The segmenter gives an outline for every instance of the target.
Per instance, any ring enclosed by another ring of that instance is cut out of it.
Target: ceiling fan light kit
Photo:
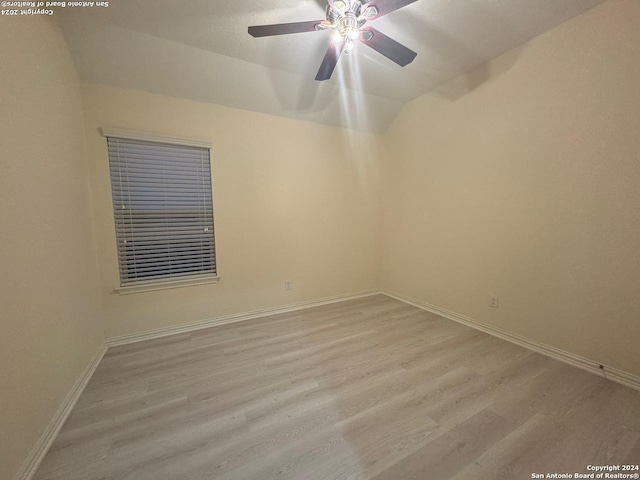
[[[311,21],[269,25],[255,26],[248,27],[248,33],[254,37],[271,36],[314,31],[333,30],[332,37],[327,51],[315,79],[321,82],[330,78],[340,56],[344,52],[346,56],[353,51],[355,39],[372,48],[397,64],[403,67],[412,62],[417,54],[408,48],[367,25],[372,21],[418,0],[373,0],[365,4],[360,0],[328,0],[326,11],[326,20]]]

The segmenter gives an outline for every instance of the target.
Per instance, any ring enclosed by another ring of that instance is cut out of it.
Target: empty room
[[[135,0],[50,2],[3,0],[0,27],[0,480],[406,480],[514,480],[538,478],[639,479],[640,457],[640,0]]]

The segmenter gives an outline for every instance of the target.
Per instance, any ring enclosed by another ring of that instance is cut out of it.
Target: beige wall
[[[83,91],[98,247],[102,282],[101,291],[106,310],[109,336],[116,336],[255,310],[368,290],[377,287],[376,262],[378,252],[377,153],[377,136],[219,106],[100,85],[84,85]],[[215,219],[220,281],[216,284],[124,295],[113,292],[119,285],[106,141],[97,130],[103,125],[211,140]],[[285,291],[284,280],[293,281],[293,290]],[[354,146],[360,154],[353,154]]]
[[[93,356],[104,341],[104,327],[101,316],[94,238],[92,234],[89,184],[79,82],[60,31],[48,18],[3,18],[0,25],[0,225],[0,479],[12,478]]]
[[[635,374],[640,374],[640,170],[640,3],[636,0],[613,0],[543,35],[435,92],[408,103],[385,136],[383,234],[384,261],[382,282],[384,288]],[[488,296],[500,294],[500,309],[488,307]]]

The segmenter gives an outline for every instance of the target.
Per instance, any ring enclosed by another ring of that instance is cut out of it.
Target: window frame
[[[220,280],[218,258],[218,245],[215,228],[215,202],[213,196],[213,168],[211,160],[212,144],[206,140],[184,137],[179,137],[156,133],[107,127],[103,127],[98,130],[105,139],[109,138],[160,143],[178,146],[204,148],[209,150],[209,161],[211,189],[211,202],[213,219],[213,245],[215,264],[215,273],[195,273],[173,278],[167,277],[154,280],[147,279],[136,281],[130,284],[122,285],[121,280],[121,267],[118,253],[118,236],[116,232],[116,225],[115,212],[113,208],[113,197],[111,203],[112,209],[113,229],[116,245],[117,269],[118,273],[118,286],[114,290],[122,295],[126,294],[184,287],[216,283]],[[110,179],[109,193],[113,196],[113,186]],[[110,158],[107,152],[107,161],[110,169]]]

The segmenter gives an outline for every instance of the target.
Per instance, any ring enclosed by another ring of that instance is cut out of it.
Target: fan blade
[[[248,33],[254,37],[259,37],[281,35],[299,33],[309,32],[317,30],[316,26],[322,24],[324,20],[319,20],[317,21],[297,22],[291,23],[255,26],[248,27]]]
[[[344,44],[343,42],[338,43],[330,42],[329,46],[315,78],[315,80],[320,81],[328,80],[331,76],[334,70],[342,51]]]
[[[376,15],[366,20],[373,20],[381,17],[404,7],[408,5],[417,1],[418,0],[373,0],[363,5],[361,11],[365,12],[368,7],[375,7],[378,12]]]
[[[368,27],[361,30],[360,41],[383,55],[403,67],[412,62],[418,54],[396,41],[373,28]]]

